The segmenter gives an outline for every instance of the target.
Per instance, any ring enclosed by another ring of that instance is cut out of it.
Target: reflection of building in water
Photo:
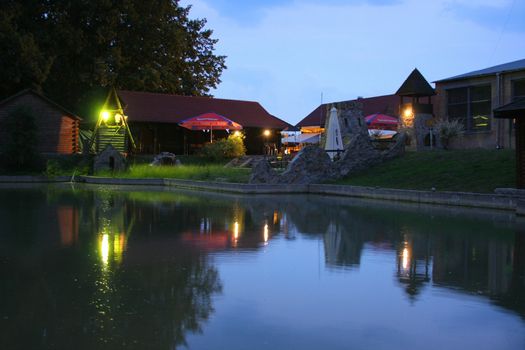
[[[357,266],[360,264],[361,252],[363,246],[363,242],[358,233],[354,231],[343,233],[340,225],[331,221],[326,232],[323,236],[325,256],[326,264],[330,266],[344,266],[348,267]]]
[[[408,233],[403,233],[403,241],[398,245],[397,254],[397,277],[400,283],[405,285],[406,291],[410,298],[413,299],[419,294],[421,290],[430,280],[430,275],[429,271],[430,263],[430,259],[429,255],[430,251],[430,243],[427,235],[423,236],[419,234],[416,239]]]
[[[445,235],[437,240],[433,247],[434,262],[433,275],[434,282],[444,286],[459,287],[465,290],[493,295],[504,293],[508,290],[512,265],[512,249],[511,242],[503,239],[479,237],[471,240],[468,235],[459,236]]]
[[[79,224],[79,219],[78,208],[71,206],[58,206],[57,209],[58,223],[60,235],[60,238],[62,246],[71,246],[78,242]]]

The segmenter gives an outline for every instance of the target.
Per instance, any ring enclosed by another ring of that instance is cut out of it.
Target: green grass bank
[[[206,181],[218,181],[240,183],[247,183],[252,169],[240,168],[226,168],[221,164],[211,164],[209,165],[184,165],[172,167],[165,166],[157,167],[146,165],[134,165],[130,167],[128,171],[112,175],[121,178],[171,178]],[[102,174],[96,176],[113,176],[110,174]]]
[[[438,191],[487,192],[493,192],[494,188],[505,187],[515,187],[515,155],[514,150],[493,150],[477,149],[475,150],[460,150],[417,152],[408,152],[402,157],[379,165],[362,172],[340,180],[334,183],[361,186],[366,186],[403,189],[428,190],[434,187]]]

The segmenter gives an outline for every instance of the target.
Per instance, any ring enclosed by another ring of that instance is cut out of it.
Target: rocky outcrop
[[[179,160],[176,158],[175,154],[168,152],[161,152],[161,153],[155,156],[151,164],[149,165],[154,166],[159,166],[170,165],[172,166],[181,164]]]
[[[362,133],[356,133],[349,144],[345,148],[344,152],[338,161],[332,162],[326,152],[317,146],[313,145],[303,148],[281,175],[277,174],[266,160],[262,160],[253,168],[250,183],[264,183],[301,184],[318,183],[330,180],[335,180],[369,168],[380,163],[394,158],[403,154],[405,149],[405,134],[399,134],[394,144],[388,149],[383,151],[376,149],[370,141],[369,136]]]

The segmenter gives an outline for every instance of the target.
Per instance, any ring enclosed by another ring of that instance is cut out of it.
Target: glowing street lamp
[[[405,127],[412,127],[414,122],[414,112],[412,106],[408,106],[404,109],[403,114],[403,123]]]
[[[107,123],[109,119],[110,115],[109,111],[103,110],[100,114],[100,116],[104,123]]]
[[[264,154],[265,156],[269,155],[270,151],[269,153],[268,137],[269,138],[271,134],[271,131],[269,129],[265,129],[263,132],[264,140],[265,138],[264,150]]]

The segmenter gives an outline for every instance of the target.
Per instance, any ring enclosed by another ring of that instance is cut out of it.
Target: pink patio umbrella
[[[369,129],[393,130],[397,130],[399,121],[396,117],[390,116],[385,114],[375,113],[365,117],[365,121]]]
[[[203,114],[181,121],[178,125],[191,130],[210,130],[210,142],[213,142],[213,130],[242,130],[243,126],[221,115],[211,112]]]

